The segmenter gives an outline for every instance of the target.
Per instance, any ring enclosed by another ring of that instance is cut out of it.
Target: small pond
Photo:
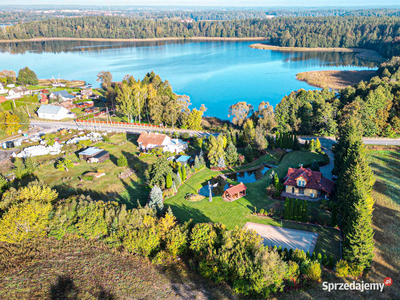
[[[270,168],[263,166],[262,167],[248,171],[242,171],[226,175],[226,177],[234,181],[241,182],[245,184],[255,182],[261,179]],[[222,195],[225,190],[230,186],[222,177],[218,176],[211,179],[211,184],[219,183],[218,185],[212,189],[213,196],[218,195]],[[208,197],[209,195],[208,183],[206,182],[204,186],[198,191],[198,194]]]

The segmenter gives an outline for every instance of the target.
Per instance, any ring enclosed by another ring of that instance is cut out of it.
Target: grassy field
[[[295,151],[287,154],[281,158],[281,153],[272,153],[261,158],[260,161],[254,162],[254,165],[258,165],[262,162],[266,162],[272,164],[279,164],[277,168],[269,170],[261,180],[253,183],[246,184],[248,188],[246,196],[233,202],[226,202],[219,196],[213,197],[213,202],[209,202],[207,198],[197,202],[189,202],[184,198],[187,193],[196,193],[210,179],[214,177],[220,173],[206,169],[194,175],[181,186],[178,192],[175,196],[165,200],[164,205],[171,207],[178,220],[185,221],[192,219],[197,223],[202,222],[219,222],[225,224],[229,230],[236,226],[243,227],[246,222],[252,222],[303,230],[316,232],[320,234],[316,247],[316,252],[324,252],[337,258],[340,256],[339,249],[339,235],[338,231],[332,228],[327,228],[308,225],[301,225],[296,223],[285,221],[281,222],[273,219],[252,215],[256,208],[258,212],[261,209],[269,210],[270,208],[279,206],[283,207],[284,203],[270,198],[266,193],[266,189],[270,182],[270,174],[274,170],[281,178],[285,176],[289,167],[292,166],[297,167],[299,163],[308,164],[315,160],[319,161],[323,161],[324,157],[320,154],[303,151]]]
[[[377,180],[374,186],[373,195],[375,201],[373,222],[375,233],[375,241],[376,245],[374,262],[372,266],[371,279],[381,283],[385,277],[390,277],[395,281],[391,288],[399,297],[400,293],[400,286],[398,283],[400,280],[399,272],[400,268],[400,176],[400,147],[369,146],[370,161]]]
[[[141,257],[115,251],[100,243],[72,238],[70,239],[57,240],[48,238],[41,240],[36,253],[20,257],[15,267],[8,270],[0,271],[0,299],[77,299],[81,300],[94,299],[200,299],[245,299],[232,294],[232,290],[226,285],[216,285],[190,270],[182,263],[170,268],[165,269],[156,267],[149,261]],[[17,260],[18,255],[14,255],[13,259]]]
[[[322,88],[326,87],[333,89],[342,89],[348,86],[352,86],[359,83],[361,81],[368,81],[374,76],[376,76],[376,71],[312,71],[308,72],[297,73],[296,78],[300,81],[306,82],[312,86]]]
[[[92,145],[110,152],[110,159],[100,164],[90,164],[79,159],[75,153],[66,157],[81,164],[72,168],[68,171],[58,171],[53,164],[42,167],[34,174],[39,178],[58,190],[61,197],[66,197],[70,195],[79,194],[90,195],[93,199],[116,200],[121,203],[126,204],[129,209],[137,206],[137,199],[144,205],[149,191],[143,181],[143,174],[147,166],[155,162],[156,157],[152,156],[144,157],[140,159],[135,156],[139,153],[135,144],[128,140],[123,146],[115,146],[111,144],[100,142]],[[117,158],[123,155],[127,157],[129,166],[133,167],[138,172],[126,179],[119,179],[118,175],[126,168],[117,166]],[[95,171],[102,168],[107,175],[90,181],[80,180],[85,173]],[[111,143],[120,143],[127,139],[124,135],[116,135],[111,138]]]

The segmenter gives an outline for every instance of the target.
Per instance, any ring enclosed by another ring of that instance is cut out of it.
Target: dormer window
[[[299,185],[297,186],[305,187],[306,183],[305,180],[299,179],[297,183]]]

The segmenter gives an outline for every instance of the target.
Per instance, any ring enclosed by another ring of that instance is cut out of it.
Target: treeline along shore
[[[384,57],[400,56],[400,46],[398,34],[400,25],[400,17],[359,17],[355,16],[343,17],[304,17],[261,19],[229,20],[223,21],[200,21],[186,22],[171,20],[146,20],[115,16],[93,16],[61,19],[52,19],[22,23],[4,27],[0,31],[0,40],[7,40],[11,41],[50,38],[99,39],[109,39],[126,41],[151,39],[188,38],[247,39],[269,39],[269,44],[282,47],[311,48],[358,48],[374,50]]]
[[[266,38],[260,37],[247,37],[249,38],[227,37],[175,37],[153,38],[118,38],[85,38],[63,37],[44,37],[40,38],[20,39],[11,40],[1,39],[0,43],[21,42],[35,42],[58,41],[80,41],[103,42],[133,42],[156,41],[166,41],[187,40],[191,40],[198,41],[196,40],[213,41],[250,41],[267,40]]]

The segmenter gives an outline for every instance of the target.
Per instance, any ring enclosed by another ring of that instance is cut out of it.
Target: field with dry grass
[[[316,87],[323,88],[325,87],[333,89],[340,89],[357,84],[361,81],[369,81],[372,77],[376,76],[376,71],[333,71],[329,70],[327,71],[314,71],[298,73],[296,76],[297,80],[306,82],[310,85]]]
[[[35,249],[29,253],[15,249],[10,249],[12,256],[8,270],[0,269],[0,299],[77,299],[81,300],[90,299],[228,299],[241,299],[234,295],[228,286],[214,284],[191,271],[182,263],[170,268],[160,268],[153,265],[147,259],[111,249],[105,245],[94,241],[88,241],[71,236],[72,237],[60,241],[53,238],[47,238],[33,242],[25,247]]]

